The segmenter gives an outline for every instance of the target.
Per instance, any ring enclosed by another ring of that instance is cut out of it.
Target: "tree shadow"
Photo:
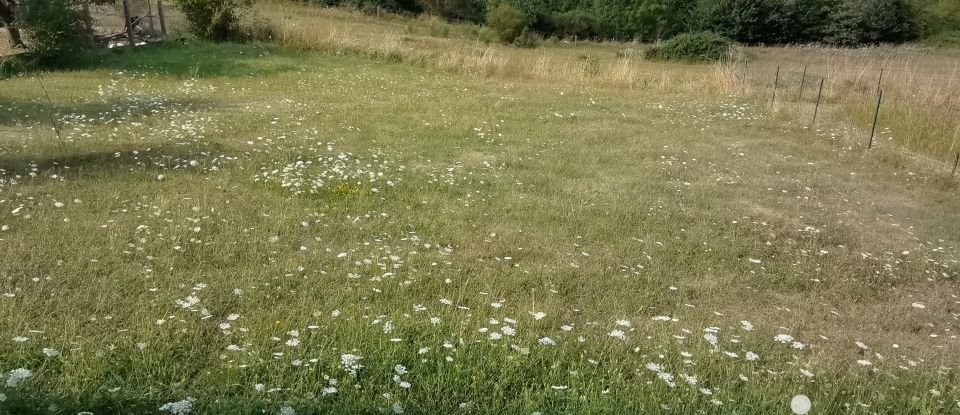
[[[71,105],[66,105],[59,103],[49,103],[42,99],[37,99],[22,101],[0,95],[0,125],[9,126],[35,124],[52,124],[52,117],[70,116],[83,120],[86,124],[97,125],[102,124],[121,115],[127,119],[152,116],[157,114],[156,110],[160,107],[175,107],[179,108],[190,107],[201,108],[209,105],[208,101],[197,99],[175,99],[164,97],[128,96],[115,97],[106,101],[93,101],[81,102]]]
[[[218,143],[179,145],[168,144],[158,145],[139,145],[132,144],[120,146],[107,150],[80,152],[66,152],[58,154],[51,152],[40,154],[32,153],[0,154],[0,169],[15,174],[24,174],[28,172],[44,172],[41,176],[48,176],[55,174],[59,177],[67,178],[93,174],[108,173],[138,169],[148,170],[157,169],[186,169],[207,170],[218,162],[218,157],[224,155],[224,146]],[[197,165],[191,165],[190,161],[195,161]]]
[[[265,76],[300,69],[303,64],[303,56],[296,56],[262,44],[210,43],[180,39],[148,43],[141,46],[91,50],[53,60],[38,62],[32,65],[22,65],[16,71],[27,74],[32,71],[43,70],[50,71],[93,70],[124,71],[155,74],[187,78]]]

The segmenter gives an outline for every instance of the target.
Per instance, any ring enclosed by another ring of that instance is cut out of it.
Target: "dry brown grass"
[[[960,148],[960,124],[957,120],[960,113],[960,60],[954,51],[907,46],[885,46],[853,50],[821,47],[784,47],[751,49],[752,62],[747,79],[748,88],[765,99],[771,99],[776,65],[781,67],[780,91],[777,106],[808,121],[812,118],[813,105],[819,80],[824,79],[822,116],[828,124],[839,124],[851,145],[866,146],[876,105],[878,84],[883,93],[876,145],[895,144],[918,155],[942,162],[952,162]],[[800,99],[799,89],[804,66],[807,67],[804,94]]]

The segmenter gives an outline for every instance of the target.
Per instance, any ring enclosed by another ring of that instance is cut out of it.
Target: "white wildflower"
[[[16,387],[24,380],[33,376],[33,372],[27,369],[23,368],[19,368],[10,371],[6,382],[6,386],[12,388]]]
[[[612,330],[612,331],[608,333],[608,336],[616,338],[620,340],[626,340],[626,336],[624,332],[621,330]]]
[[[187,415],[191,413],[193,409],[194,405],[195,399],[191,397],[187,397],[186,399],[179,401],[166,403],[158,409],[162,412],[168,412],[174,415]]]
[[[807,396],[803,395],[797,395],[792,398],[790,405],[792,412],[797,415],[805,415],[811,410],[812,404],[810,400]]]
[[[346,372],[352,376],[356,376],[357,372],[364,367],[359,363],[362,358],[361,356],[352,354],[342,354],[341,357],[341,363],[343,368]]]
[[[788,344],[794,341],[794,339],[791,335],[785,334],[779,334],[774,337],[774,341],[785,344]]]

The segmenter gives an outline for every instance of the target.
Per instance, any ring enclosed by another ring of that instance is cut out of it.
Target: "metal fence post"
[[[868,145],[868,149],[872,148],[872,143],[873,145],[875,131],[878,119],[879,111],[882,98],[882,94],[883,92],[881,88],[878,92],[877,97],[876,109],[869,140]]]

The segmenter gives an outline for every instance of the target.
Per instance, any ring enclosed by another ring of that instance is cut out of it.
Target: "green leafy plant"
[[[89,45],[87,32],[85,28],[85,15],[77,2],[69,0],[28,0],[21,3],[17,10],[17,20],[19,27],[26,33],[28,46],[32,53],[43,61],[73,54]]]
[[[697,33],[688,33],[679,35],[662,44],[652,47],[645,52],[645,58],[653,60],[667,60],[689,62],[705,62],[722,60],[728,55],[732,47],[731,40],[712,32],[699,32]]]
[[[561,35],[565,37],[590,37],[598,26],[597,18],[586,11],[580,10],[572,10],[566,12],[554,14],[550,19],[552,24]]]
[[[489,10],[487,14],[487,23],[497,34],[502,43],[512,43],[522,34],[528,23],[527,18],[522,12],[506,3],[501,4]]]
[[[254,0],[174,0],[175,4],[184,14],[189,24],[190,31],[199,38],[207,40],[220,41],[236,40],[242,37],[243,32],[240,23],[242,15],[252,6]]]

